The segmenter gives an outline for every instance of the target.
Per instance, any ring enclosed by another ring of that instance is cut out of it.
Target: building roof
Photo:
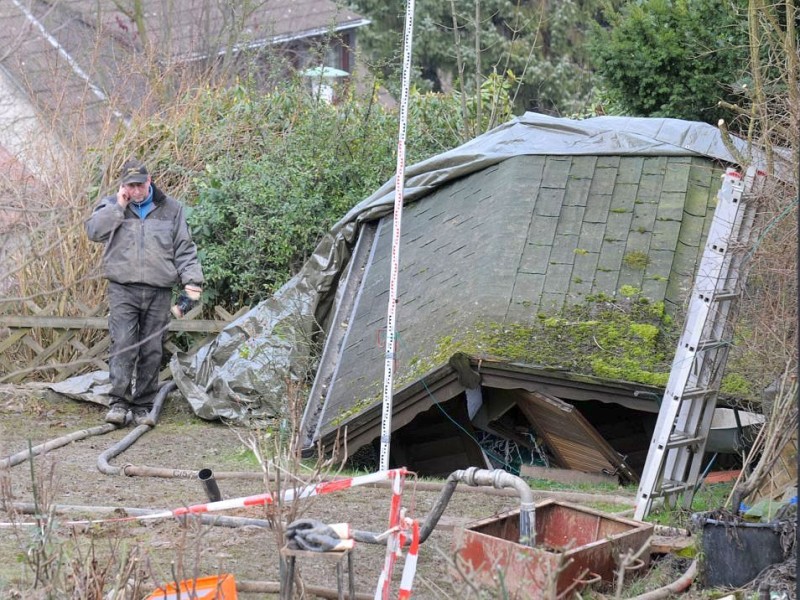
[[[236,49],[264,46],[356,28],[369,24],[368,20],[330,0],[266,0],[252,4],[253,8],[247,12],[235,3],[208,2],[208,0],[174,0],[167,5],[160,0],[143,0],[143,17],[148,30],[148,36],[170,63],[200,58],[225,47],[232,30],[238,27],[241,33],[233,42]],[[112,0],[101,0],[100,24],[103,31],[138,43],[134,25],[129,17],[120,11]],[[88,18],[98,13],[97,0],[62,0],[73,10]]]
[[[653,301],[681,308],[691,287],[711,218],[723,170],[717,161],[695,156],[554,155],[518,155],[448,183],[404,208],[398,281],[396,381],[409,383],[419,376],[419,365],[428,363],[443,343],[487,323],[506,325],[537,322],[541,313],[554,314],[567,305],[586,301],[587,296],[601,294],[615,297],[622,286],[631,286]],[[316,434],[323,437],[361,413],[354,406],[365,408],[380,402],[385,362],[385,326],[388,298],[393,217],[387,214],[377,224],[376,231],[355,277],[345,283],[354,301],[346,313],[339,312],[331,330],[344,332],[340,347],[328,345],[319,373],[329,373]]]
[[[640,286],[649,295],[678,307],[690,287],[723,165],[736,163],[716,128],[706,124],[667,119],[599,117],[580,121],[526,113],[452,150],[408,167],[405,171],[403,226],[401,245],[394,396],[411,398],[401,418],[392,421],[393,429],[409,423],[424,403],[429,374],[446,367],[450,357],[443,352],[424,362],[439,341],[482,320],[509,322],[575,301],[595,291],[617,292],[622,285]],[[301,425],[308,438],[329,442],[335,428],[358,429],[361,443],[377,437],[385,357],[385,331],[394,190],[394,177],[352,209],[328,233],[299,273],[275,294],[226,327],[214,343],[172,361],[171,368],[177,385],[199,416],[244,422],[279,414],[286,401],[286,382],[306,376],[311,366],[318,367]],[[593,395],[603,407],[613,395],[619,405],[655,411],[658,395],[639,385],[623,393],[599,395],[595,381]],[[320,325],[324,328],[324,352],[318,366],[306,350],[310,338]],[[445,401],[470,387],[445,385]],[[627,252],[644,254],[645,261],[624,261]],[[733,139],[739,154],[749,156],[744,142]],[[561,381],[571,374],[547,368]],[[605,381],[605,390],[613,390],[618,382]],[[493,357],[511,367],[506,357]],[[481,364],[485,356],[470,356]]]
[[[79,131],[73,127],[78,120],[89,130],[99,130],[111,115],[107,101],[110,90],[103,90],[102,69],[94,69],[99,63],[93,59],[98,56],[113,56],[105,42],[95,47],[97,36],[92,26],[88,25],[64,3],[52,4],[40,1],[26,2],[12,0],[0,4],[0,45],[3,49],[0,62],[7,77],[14,81],[18,90],[37,110],[43,127],[52,131],[62,130],[75,136]]]
[[[121,122],[130,111],[141,104],[148,76],[143,67],[137,70],[135,56],[143,47],[133,20],[119,10],[114,0],[64,0],[54,3],[43,0],[11,0],[0,4],[0,64],[16,82],[19,89],[29,96],[48,126],[64,130],[71,138],[82,129],[98,133],[110,122]],[[249,15],[233,15],[233,5],[203,0],[174,0],[167,4],[160,0],[142,0],[143,18],[148,37],[164,65],[219,53],[221,49],[271,45],[359,27],[369,23],[365,19],[330,0],[265,0]],[[245,20],[238,32],[233,25],[239,18]],[[163,13],[165,5],[171,7],[169,15]]]

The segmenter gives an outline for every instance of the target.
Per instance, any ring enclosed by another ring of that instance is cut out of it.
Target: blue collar
[[[145,219],[147,215],[155,209],[153,202],[153,189],[151,185],[148,191],[148,195],[142,202],[138,203],[132,202],[130,205],[132,209],[141,219]]]

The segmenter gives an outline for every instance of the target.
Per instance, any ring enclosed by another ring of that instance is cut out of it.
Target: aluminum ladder
[[[729,168],[724,175],[716,207],[688,306],[683,332],[677,348],[638,490],[634,518],[640,520],[647,516],[655,499],[662,498],[673,507],[682,494],[684,508],[690,508],[701,466],[729,348],[732,342],[732,327],[745,279],[744,269],[745,253],[755,214],[755,207],[746,203],[755,185],[756,169],[750,167],[743,178],[739,171]]]

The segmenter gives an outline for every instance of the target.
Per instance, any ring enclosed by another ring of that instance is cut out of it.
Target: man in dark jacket
[[[158,387],[158,378],[163,352],[163,340],[169,325],[172,289],[175,284],[183,285],[185,297],[193,301],[199,300],[204,279],[181,203],[166,195],[153,184],[146,166],[138,160],[129,160],[123,165],[120,175],[120,185],[116,195],[102,198],[85,224],[88,237],[93,241],[106,244],[103,259],[104,275],[108,279],[109,329],[112,341],[109,368],[111,387],[109,398],[110,409],[104,420],[117,425],[126,424],[130,410],[136,424],[155,425],[150,413]]]

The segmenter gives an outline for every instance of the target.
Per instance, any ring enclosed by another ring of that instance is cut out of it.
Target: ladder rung
[[[673,480],[665,480],[662,484],[658,495],[662,496],[688,490],[689,489],[694,487],[693,485],[685,482]]]
[[[701,351],[720,347],[731,346],[732,342],[729,340],[725,340],[705,339],[699,341],[697,345],[697,351]]]
[[[740,297],[740,293],[733,291],[724,290],[713,295],[712,300],[717,302],[731,300],[736,299]]]
[[[691,435],[685,432],[680,431],[676,431],[670,435],[666,447],[669,448],[676,448],[688,446],[702,441],[703,437],[695,435]]]
[[[680,395],[683,400],[698,398],[712,393],[715,391],[711,388],[688,388]]]

